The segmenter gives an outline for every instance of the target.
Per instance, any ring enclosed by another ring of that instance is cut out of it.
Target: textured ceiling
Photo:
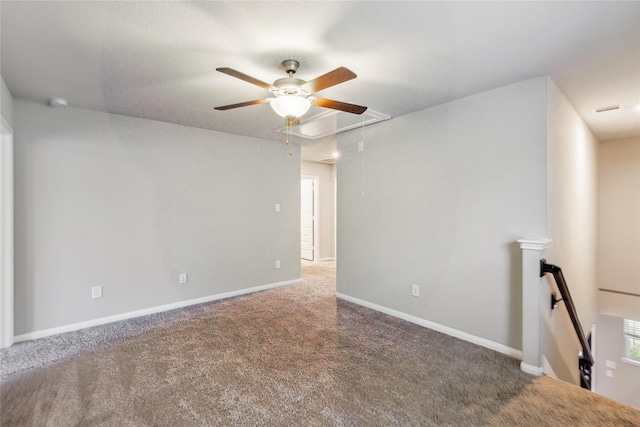
[[[219,67],[230,67],[269,83],[286,75],[279,67],[281,61],[292,57],[301,62],[297,77],[308,81],[342,65],[354,71],[359,77],[320,92],[323,97],[363,105],[394,117],[536,76],[550,75],[600,141],[640,135],[640,115],[632,110],[595,114],[594,108],[618,104],[640,106],[640,2],[247,2],[1,2],[1,73],[13,96],[45,103],[51,97],[66,97],[72,106],[281,141],[283,135],[274,131],[284,123],[266,104],[225,111],[213,110],[217,106],[268,97],[270,92],[214,70]],[[330,146],[330,141],[302,141],[302,145]],[[313,106],[310,115],[324,110]]]

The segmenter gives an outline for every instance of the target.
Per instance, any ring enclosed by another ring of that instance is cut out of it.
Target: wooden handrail
[[[541,259],[541,268],[540,277],[543,277],[547,273],[551,273],[555,280],[561,295],[562,299],[557,301],[564,301],[576,333],[582,347],[582,353],[581,357],[592,366],[594,363],[594,359],[591,352],[590,347],[579,320],[577,312],[569,291],[567,284],[560,267],[547,263],[545,259]]]

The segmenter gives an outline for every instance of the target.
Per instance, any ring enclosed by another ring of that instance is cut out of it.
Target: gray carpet
[[[14,345],[2,352],[2,382],[0,386],[0,425],[5,426],[85,425],[89,426],[348,425],[502,426],[507,425],[538,426],[640,426],[640,411],[546,376],[536,379],[519,371],[517,361],[483,348],[335,298],[335,269],[330,265],[304,265],[302,283],[295,285]]]

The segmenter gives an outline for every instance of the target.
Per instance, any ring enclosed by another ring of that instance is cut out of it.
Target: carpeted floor
[[[640,426],[640,411],[571,385],[546,377],[536,379],[519,371],[517,361],[486,349],[335,298],[335,264],[303,264],[303,282],[294,285],[20,344],[1,351],[0,418],[2,426],[140,426],[314,425],[530,426]]]

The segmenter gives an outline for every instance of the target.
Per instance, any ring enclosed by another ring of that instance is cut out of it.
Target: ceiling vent
[[[608,106],[595,109],[596,114],[597,113],[600,113],[610,111],[620,110],[623,107],[620,105],[611,105],[613,106]]]
[[[356,128],[369,125],[390,119],[391,117],[368,108],[364,113],[357,115],[335,110],[328,111],[306,118],[302,118],[300,124],[289,128],[285,126],[275,130],[280,133],[288,133],[303,138],[313,140],[347,131]]]

